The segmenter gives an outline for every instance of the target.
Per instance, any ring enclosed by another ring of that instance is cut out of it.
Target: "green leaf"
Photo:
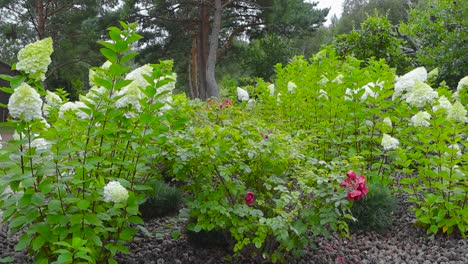
[[[15,259],[14,258],[10,256],[11,257],[0,258],[0,263],[9,263],[14,262]]]
[[[109,35],[111,39],[117,42],[118,41],[122,39],[121,34],[122,34],[120,29],[116,27],[110,27],[109,29],[108,27],[109,33]]]
[[[98,41],[98,43],[114,52],[118,51],[117,50],[115,44],[108,42],[102,41]]]
[[[101,48],[100,51],[110,62],[114,64],[117,63],[118,58],[116,53],[113,51],[107,48]]]
[[[44,236],[38,236],[34,238],[31,243],[32,245],[32,249],[35,251],[39,250],[45,243],[46,242],[44,238],[42,237]]]
[[[139,54],[136,52],[131,52],[127,54],[121,57],[123,58],[120,59],[120,63],[123,63],[121,64],[125,63],[130,60],[137,56]]]
[[[27,233],[23,233],[20,238],[18,242],[15,247],[16,252],[17,251],[21,251],[26,248],[28,247],[31,242],[32,237],[28,234]]]
[[[77,202],[77,207],[81,210],[86,210],[90,205],[90,201],[88,200],[81,200]]]

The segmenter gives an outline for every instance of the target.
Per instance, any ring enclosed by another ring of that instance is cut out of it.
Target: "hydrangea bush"
[[[443,232],[449,234],[458,231],[464,237],[468,230],[468,189],[466,185],[467,158],[466,149],[468,122],[466,106],[461,102],[459,94],[465,87],[466,80],[462,79],[454,94],[444,85],[434,90],[428,83],[428,73],[424,67],[417,68],[401,76],[395,76],[393,71],[382,61],[369,60],[368,65],[363,67],[360,61],[348,56],[343,60],[337,59],[334,50],[328,47],[323,49],[308,61],[301,58],[295,58],[286,66],[276,65],[277,78],[271,89],[261,79],[256,86],[244,87],[248,93],[258,94],[254,107],[246,110],[255,115],[261,116],[270,123],[288,132],[292,138],[299,140],[305,155],[329,162],[357,158],[361,160],[363,165],[360,169],[365,172],[370,182],[392,187],[394,183],[400,183],[405,187],[395,190],[407,192],[414,203],[414,211],[419,223],[428,228],[428,232],[433,233]],[[292,91],[290,83],[294,83],[295,87]]]
[[[165,142],[167,132],[181,128],[185,119],[170,106],[175,77],[171,72],[172,63],[167,61],[149,65],[131,72],[127,64],[137,54],[131,51],[132,44],[141,38],[135,31],[137,25],[121,23],[123,30],[116,27],[109,28],[110,41],[99,42],[104,46],[101,51],[108,61],[105,66],[93,68],[90,78],[95,85],[86,96],[81,96],[78,102],[67,102],[64,97],[48,91],[44,95],[44,103],[37,90],[41,89],[36,78],[44,73],[50,60],[51,39],[28,45],[20,54],[17,69],[21,70],[21,76],[10,79],[13,90],[8,106],[11,116],[10,122],[16,129],[16,136],[0,150],[0,208],[4,210],[3,219],[12,232],[24,230],[15,249],[20,250],[27,248],[36,263],[117,263],[113,258],[117,252],[129,252],[124,243],[132,239],[136,225],[142,222],[139,216],[138,206],[144,201],[143,191],[149,188],[144,184],[161,174],[151,165],[161,159],[160,145]]]

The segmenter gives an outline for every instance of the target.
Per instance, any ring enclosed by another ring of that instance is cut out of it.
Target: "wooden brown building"
[[[4,62],[0,61],[0,74],[11,75],[15,75],[16,73],[17,72],[11,70],[11,66]],[[8,109],[3,107],[0,107],[0,122],[5,122],[7,118],[8,114]],[[8,102],[10,94],[0,91],[0,103],[4,104],[8,104]],[[0,87],[7,87],[9,86],[9,82],[2,79],[0,79]]]

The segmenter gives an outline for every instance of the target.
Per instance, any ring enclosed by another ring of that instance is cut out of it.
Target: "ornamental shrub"
[[[148,220],[160,217],[177,213],[181,206],[183,201],[181,192],[176,188],[169,185],[163,181],[155,181],[148,184],[152,188],[145,192],[146,196],[145,202],[139,206],[139,208],[141,215],[144,220]]]
[[[101,41],[101,52],[108,60],[103,67],[94,67],[91,81],[94,85],[86,96],[81,96],[78,102],[66,102],[65,98],[54,95],[49,92],[45,93],[32,68],[18,76],[9,78],[13,93],[8,106],[13,118],[7,122],[16,129],[15,136],[0,151],[0,208],[3,212],[3,222],[7,223],[12,233],[22,231],[16,250],[27,249],[35,263],[117,263],[113,258],[117,252],[129,252],[124,243],[132,240],[136,226],[143,222],[139,216],[139,206],[145,199],[144,191],[152,188],[145,184],[153,179],[147,175],[160,175],[149,165],[162,161],[159,145],[166,141],[168,131],[174,131],[184,123],[183,114],[171,109],[171,92],[175,78],[171,71],[172,63],[166,61],[129,72],[131,67],[126,66],[137,53],[131,51],[134,42],[142,38],[136,33],[136,25],[121,23],[122,29],[115,27],[109,28],[110,41]],[[28,65],[28,67],[39,67],[35,73],[43,73],[48,60],[41,55],[45,62]],[[39,51],[29,49],[20,60],[26,62],[29,56],[36,56]],[[37,93],[45,95],[45,112],[41,109],[42,103]]]
[[[381,184],[373,184],[369,186],[369,193],[364,198],[354,202],[351,208],[352,215],[357,220],[348,222],[349,226],[351,230],[377,231],[380,232],[391,228],[394,219],[393,214],[397,207],[397,200],[392,194],[389,188],[384,186]]]
[[[184,183],[183,187],[188,194],[187,205],[192,220],[187,227],[192,232],[214,231],[226,232],[234,241],[233,250],[237,255],[242,254],[258,260],[282,260],[288,256],[301,253],[304,248],[312,243],[310,235],[328,235],[332,231],[336,231],[344,235],[348,232],[345,217],[350,218],[349,211],[350,202],[346,198],[345,190],[337,189],[344,176],[339,172],[345,165],[333,162],[329,163],[307,158],[301,151],[300,141],[295,140],[285,133],[270,126],[251,112],[242,110],[248,102],[241,102],[236,105],[225,104],[226,100],[205,102],[191,101],[187,105],[179,104],[180,108],[189,108],[190,118],[186,130],[174,132],[164,145],[164,151],[170,175],[175,179]]]
[[[405,176],[399,183],[404,186],[396,189],[409,194],[417,220],[428,228],[429,233],[443,232],[449,234],[457,231],[464,237],[468,230],[467,199],[467,187],[465,182],[467,167],[466,140],[468,119],[466,105],[460,102],[465,80],[461,80],[460,91],[454,94],[444,85],[434,89],[427,83],[430,76],[423,66],[401,76],[395,76],[394,72],[382,61],[369,60],[366,66],[361,61],[349,56],[341,59],[331,47],[326,47],[309,60],[297,56],[289,64],[276,66],[276,79],[273,86],[258,80],[256,87],[244,87],[250,93],[258,93],[258,98],[246,108],[246,112],[254,114],[288,135],[293,141],[300,142],[302,152],[306,157],[329,162],[357,158],[362,161],[360,167],[366,174],[369,183],[379,183],[385,186],[395,186],[395,176]]]

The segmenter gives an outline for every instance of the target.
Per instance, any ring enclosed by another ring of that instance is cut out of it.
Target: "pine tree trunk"
[[[45,38],[45,33],[46,13],[44,9],[44,4],[42,0],[38,0],[37,3],[37,30],[36,28],[38,35],[39,39],[41,39]]]
[[[209,38],[209,49],[206,67],[206,75],[207,93],[207,97],[219,97],[219,89],[216,81],[215,74],[215,69],[217,57],[218,46],[218,42],[221,25],[222,4],[221,0],[215,0],[215,6],[214,15],[211,34]]]
[[[207,3],[203,1],[200,7],[200,23],[198,39],[197,43],[198,61],[198,97],[201,99],[206,99],[210,96],[207,96],[207,79],[206,81],[207,73],[206,75],[209,40],[209,31],[210,27],[209,20],[210,16],[209,7]]]

